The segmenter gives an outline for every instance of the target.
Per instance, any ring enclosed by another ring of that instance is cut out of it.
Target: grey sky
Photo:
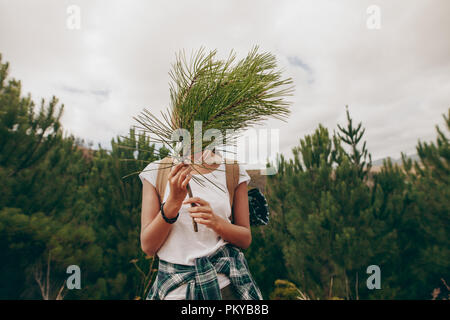
[[[332,131],[337,123],[345,124],[345,105],[349,105],[351,116],[365,125],[367,145],[374,160],[388,155],[398,159],[401,151],[413,153],[418,140],[435,140],[435,124],[443,125],[442,115],[450,106],[450,1],[401,0],[393,1],[205,1],[46,1],[0,0],[0,49],[4,61],[11,62],[11,75],[22,81],[24,92],[30,92],[35,100],[55,95],[66,105],[62,124],[69,133],[109,148],[111,138],[127,132],[131,125],[136,124],[132,118],[145,107],[157,112],[169,104],[168,72],[178,50],[184,48],[188,54],[203,45],[208,49],[218,49],[219,56],[225,57],[233,48],[241,58],[257,43],[262,51],[269,51],[275,54],[286,75],[293,77],[295,85],[291,117],[287,123],[271,120],[266,126],[280,129],[280,150],[287,155],[305,134],[311,134],[320,122]],[[66,27],[67,7],[72,4],[81,7],[81,30],[70,30]],[[373,30],[367,28],[367,8],[373,3],[381,8],[381,29]]]

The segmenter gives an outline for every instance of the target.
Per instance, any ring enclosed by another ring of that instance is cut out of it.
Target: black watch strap
[[[167,223],[172,224],[178,219],[179,213],[179,211],[176,216],[177,217],[171,218],[167,218],[164,213],[163,207],[165,203],[164,201],[161,205],[160,210],[161,214],[163,218]]]

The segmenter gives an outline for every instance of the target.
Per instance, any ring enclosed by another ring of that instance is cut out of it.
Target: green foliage
[[[409,274],[414,280],[414,284],[401,291],[401,295],[405,297],[412,296],[430,298],[432,288],[442,286],[442,279],[450,279],[450,240],[448,236],[450,232],[450,179],[449,174],[450,156],[449,139],[443,130],[436,126],[437,135],[436,142],[426,143],[419,141],[417,148],[417,152],[419,156],[419,161],[406,160],[406,155],[402,155],[403,165],[406,170],[406,190],[405,201],[408,205],[408,209],[404,213],[400,222],[401,228],[399,234],[399,244],[404,250],[401,258],[412,260],[417,263],[404,263],[403,273]],[[447,133],[450,133],[450,108],[447,115],[443,115]],[[429,288],[429,292],[424,292],[424,288]]]
[[[102,250],[95,242],[95,234],[92,228],[85,225],[65,224],[55,219],[45,216],[41,211],[29,215],[22,213],[20,209],[14,208],[2,208],[0,212],[0,231],[2,235],[0,246],[4,263],[2,267],[7,273],[4,279],[9,285],[4,286],[3,290],[12,295],[17,294],[23,294],[27,297],[34,297],[37,289],[34,277],[35,269],[41,269],[42,263],[46,266],[47,256],[51,253],[52,268],[59,269],[65,269],[68,265],[76,264],[90,273],[100,272],[102,259]],[[9,282],[18,278],[22,279],[31,285],[25,288],[23,292],[16,292],[12,290],[19,289],[16,284]],[[53,275],[51,279],[52,283],[63,283],[67,275],[61,272]],[[17,267],[22,266],[23,270]]]
[[[152,257],[142,254],[141,253],[141,258],[132,259],[130,262],[134,265],[136,269],[139,273],[141,277],[141,281],[139,285],[138,294],[134,299],[137,300],[145,300],[150,290],[150,286],[155,277],[156,278],[158,261],[157,257],[152,256]]]
[[[59,120],[62,114],[63,106],[58,109],[58,101],[54,96],[46,107],[45,100],[41,101],[40,108],[37,113],[35,109],[35,105],[30,96],[22,97],[21,92],[21,82],[14,79],[8,79],[8,63],[3,64],[1,53],[0,56],[0,138],[0,165],[9,168],[5,174],[12,176],[27,168],[32,166],[46,155],[49,150],[61,139],[61,133]]]
[[[273,289],[274,282],[278,279],[286,276],[287,272],[284,261],[281,243],[278,245],[276,234],[270,229],[261,226],[252,228],[252,244],[245,252],[250,270],[261,291],[264,298],[268,299]]]
[[[350,116],[350,114],[347,106],[346,114],[347,118],[347,126],[348,127],[344,128],[338,124],[339,131],[338,135],[342,142],[351,148],[350,153],[344,151],[345,154],[356,167],[358,169],[358,173],[360,177],[366,176],[372,166],[371,161],[371,156],[368,152],[365,140],[360,150],[359,148],[359,144],[365,132],[365,128],[362,128],[362,124],[361,121],[355,129],[353,125],[353,120]]]
[[[162,119],[145,109],[136,119],[141,125],[140,129],[152,136],[156,142],[165,143],[167,147],[173,147],[172,134],[179,129],[188,130],[192,139],[202,141],[201,137],[194,137],[194,121],[202,121],[202,131],[210,129],[218,130],[224,138],[232,138],[228,130],[234,130],[236,134],[252,125],[258,124],[270,117],[284,119],[289,113],[289,102],[284,101],[284,97],[292,93],[294,87],[288,87],[292,82],[291,78],[283,79],[281,71],[276,70],[276,61],[275,56],[269,53],[259,53],[256,45],[246,57],[235,63],[236,54],[232,51],[226,60],[220,60],[216,58],[216,50],[206,54],[203,48],[194,53],[188,62],[183,51],[178,54],[170,72],[171,79],[170,88],[171,105],[167,111],[162,113]],[[201,147],[205,147],[211,142],[203,141]],[[178,156],[178,152],[173,153]]]
[[[293,283],[286,280],[276,280],[275,283],[275,288],[273,292],[271,293],[270,298],[272,300],[296,300],[300,299],[300,290]]]
[[[353,281],[356,281],[357,274],[364,274],[366,267],[371,264],[371,258],[383,250],[385,243],[389,242],[393,235],[389,233],[379,239],[378,247],[371,246],[372,235],[378,233],[378,228],[383,228],[382,223],[372,218],[372,201],[370,190],[361,177],[360,172],[364,172],[358,163],[353,163],[351,157],[345,152],[340,138],[335,135],[330,137],[327,129],[320,125],[315,133],[302,139],[299,147],[293,148],[294,158],[288,162],[279,157],[279,174],[270,177],[268,196],[273,215],[273,227],[280,236],[279,243],[283,243],[283,251],[287,269],[291,279],[311,298],[330,298],[332,293],[342,297],[355,297]],[[334,279],[332,289],[330,285],[330,279]],[[379,260],[376,264],[382,264],[385,260]],[[382,259],[387,259],[389,255],[384,255]]]
[[[294,159],[286,160],[281,154],[277,159],[279,173],[269,177],[267,195],[272,216],[271,223],[265,228],[263,237],[252,244],[248,259],[271,266],[270,270],[252,267],[255,279],[274,274],[291,282],[312,298],[333,299],[338,297],[348,299],[430,299],[433,288],[439,287],[442,279],[449,279],[449,222],[448,139],[439,127],[436,143],[419,143],[417,148],[421,161],[413,163],[403,155],[403,168],[386,159],[379,172],[369,172],[372,166],[365,142],[361,146],[364,130],[360,124],[355,128],[347,110],[347,127],[338,126],[339,133],[330,136],[327,129],[320,125],[313,135],[307,135],[293,151]],[[366,286],[366,268],[371,264],[380,265],[382,276],[382,290],[368,290]],[[283,261],[283,268],[272,266],[273,260]],[[444,116],[448,130],[449,126],[448,117]],[[277,252],[268,256],[261,253]]]

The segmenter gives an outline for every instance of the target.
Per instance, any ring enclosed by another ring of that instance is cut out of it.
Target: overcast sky
[[[292,77],[295,84],[291,116],[287,123],[273,120],[267,123],[268,128],[280,128],[280,151],[287,155],[305,134],[311,134],[320,122],[332,131],[338,124],[345,124],[345,105],[349,105],[350,112],[355,121],[362,121],[366,129],[365,140],[374,160],[388,156],[399,159],[401,151],[414,154],[418,138],[427,141],[435,139],[435,124],[443,125],[442,115],[450,106],[450,0],[326,1],[206,1],[76,1],[44,1],[0,0],[0,50],[4,61],[10,61],[10,75],[22,81],[24,92],[30,92],[36,101],[56,95],[66,107],[62,122],[66,131],[109,149],[111,138],[126,133],[135,122],[132,117],[138,115],[144,107],[156,112],[168,106],[169,100],[168,72],[178,50],[183,49],[190,52],[204,45],[208,50],[217,49],[220,57],[226,57],[232,48],[241,58],[256,44],[275,55],[286,77]],[[67,7],[77,5],[81,11],[80,29],[69,29]],[[376,29],[376,11],[367,10],[373,4],[380,9],[380,28]]]

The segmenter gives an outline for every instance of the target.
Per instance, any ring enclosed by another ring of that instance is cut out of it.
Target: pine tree
[[[365,179],[367,167],[366,156],[370,158],[363,143],[362,149],[358,146],[364,130],[360,125],[354,130],[352,126],[352,120],[347,112],[348,118],[347,129],[340,127],[342,134],[330,136],[328,130],[320,125],[313,135],[307,135],[293,151],[294,159],[286,161],[281,155],[278,160],[279,174],[269,177],[268,190],[269,207],[273,213],[270,229],[274,229],[279,238],[278,242],[282,243],[285,262],[289,280],[294,282],[303,293],[312,298],[332,298],[337,297],[350,299],[367,298],[369,293],[364,290],[364,277],[367,266],[371,264],[385,264],[392,255],[383,253],[396,234],[387,228],[385,222],[374,215],[374,205],[381,203],[377,197],[372,197],[372,192]],[[342,146],[342,141],[350,145],[353,153],[347,153]]]
[[[353,121],[351,117],[347,105],[346,109],[347,123],[346,129],[338,124],[337,126],[340,132],[338,135],[342,142],[343,142],[352,148],[350,154],[344,151],[346,155],[350,160],[358,169],[358,173],[360,177],[366,178],[372,166],[371,156],[368,152],[365,140],[360,150],[358,145],[365,132],[365,128],[362,128],[362,123],[361,121],[355,129],[353,126]]]
[[[35,110],[35,105],[30,96],[23,97],[21,91],[21,82],[14,79],[8,79],[8,75],[9,63],[2,63],[2,57],[0,54],[0,165],[4,167],[7,175],[14,176],[22,170],[32,166],[44,157],[51,148],[61,138],[60,122],[59,121],[62,115],[63,107],[58,108],[58,100],[54,96],[47,106],[43,99],[37,114]]]
[[[447,282],[450,277],[450,241],[448,235],[450,231],[450,187],[449,166],[450,156],[449,139],[442,129],[436,126],[437,136],[435,143],[418,142],[416,149],[419,156],[419,161],[412,161],[402,154],[403,166],[408,177],[407,182],[407,191],[405,197],[408,203],[408,209],[402,218],[402,223],[405,227],[399,239],[399,245],[404,251],[405,260],[402,265],[403,269],[414,281],[409,280],[400,294],[401,297],[411,297],[423,299],[431,299],[432,288],[443,287],[442,279]],[[447,132],[450,131],[450,108],[447,115],[443,115]]]

